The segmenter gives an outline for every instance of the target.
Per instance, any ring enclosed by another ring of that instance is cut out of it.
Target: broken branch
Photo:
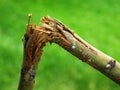
[[[42,49],[45,45],[47,41],[47,37],[48,37],[46,33],[38,31],[39,30],[35,30],[37,27],[35,25],[31,24],[28,23],[27,28],[27,30],[24,36],[23,41],[24,45],[24,49],[23,62],[21,70],[21,75],[19,85],[18,90],[33,90],[34,85],[35,81],[35,78],[38,66],[39,61],[42,54],[43,49],[42,51]],[[30,18],[29,19],[30,21]]]
[[[27,26],[27,30],[24,36],[23,43],[24,41],[24,51],[23,62],[21,70],[21,75],[18,90],[33,90],[33,88],[35,80],[35,76],[36,74],[39,61],[40,58],[42,54],[42,50],[46,43],[48,42],[52,43],[56,43],[75,56],[84,62],[88,63],[90,65],[105,75],[112,80],[118,84],[120,84],[120,63],[113,58],[105,54],[92,46],[85,41],[71,30],[64,25],[59,21],[53,19],[47,16],[42,19],[42,23],[40,26],[36,26],[32,24],[29,24],[31,15],[30,17],[29,15],[28,25]]]
[[[113,58],[105,54],[99,50],[95,48],[89,44],[81,38],[68,28],[60,22],[49,17],[45,17],[42,19],[42,23],[41,27],[45,28],[44,29],[44,30],[49,31],[51,32],[51,36],[50,34],[49,37],[48,36],[50,42],[54,42],[56,43],[75,56],[84,62],[88,63],[90,65],[101,72],[102,73],[111,79],[115,82],[119,84],[120,84],[120,63]]]

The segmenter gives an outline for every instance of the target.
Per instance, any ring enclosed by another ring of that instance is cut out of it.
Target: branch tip
[[[28,16],[31,17],[32,17],[32,13],[29,13]]]
[[[29,25],[32,15],[32,13],[29,13],[28,16],[28,21],[27,25]]]

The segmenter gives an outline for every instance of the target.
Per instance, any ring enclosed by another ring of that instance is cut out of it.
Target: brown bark
[[[39,61],[40,58],[42,54],[42,49],[45,45],[48,42],[52,43],[56,43],[75,56],[84,62],[88,63],[90,65],[111,79],[118,84],[120,84],[120,63],[111,57],[98,50],[89,44],[64,25],[60,22],[49,17],[45,17],[42,19],[42,23],[40,26],[36,26],[28,23],[27,31],[26,32],[24,36],[24,54],[22,67],[21,72],[21,76],[19,85],[18,90],[33,90],[33,88],[35,80],[35,76],[36,74]]]

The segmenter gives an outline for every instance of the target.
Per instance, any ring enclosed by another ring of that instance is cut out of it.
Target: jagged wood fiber
[[[24,36],[24,41],[23,39],[24,45],[24,51],[23,62],[21,71],[21,75],[19,85],[18,90],[33,90],[34,85],[35,81],[35,77],[39,61],[42,54],[43,49],[42,51],[42,49],[45,45],[47,41],[47,36],[48,38],[47,34],[44,33],[36,30],[35,31],[36,27],[35,25],[31,25],[29,24],[26,32]]]

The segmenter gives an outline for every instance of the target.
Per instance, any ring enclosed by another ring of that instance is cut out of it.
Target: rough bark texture
[[[21,72],[20,82],[19,85],[18,90],[33,90],[33,88],[35,80],[35,76],[36,74],[39,61],[40,58],[42,54],[42,49],[45,45],[48,42],[52,43],[56,43],[75,56],[84,62],[88,63],[90,65],[111,79],[118,84],[120,84],[120,63],[111,57],[98,50],[89,44],[64,25],[59,21],[53,19],[47,16],[42,19],[42,22],[40,26],[36,26],[28,23],[27,31],[26,32],[24,36],[24,51],[23,62]]]

